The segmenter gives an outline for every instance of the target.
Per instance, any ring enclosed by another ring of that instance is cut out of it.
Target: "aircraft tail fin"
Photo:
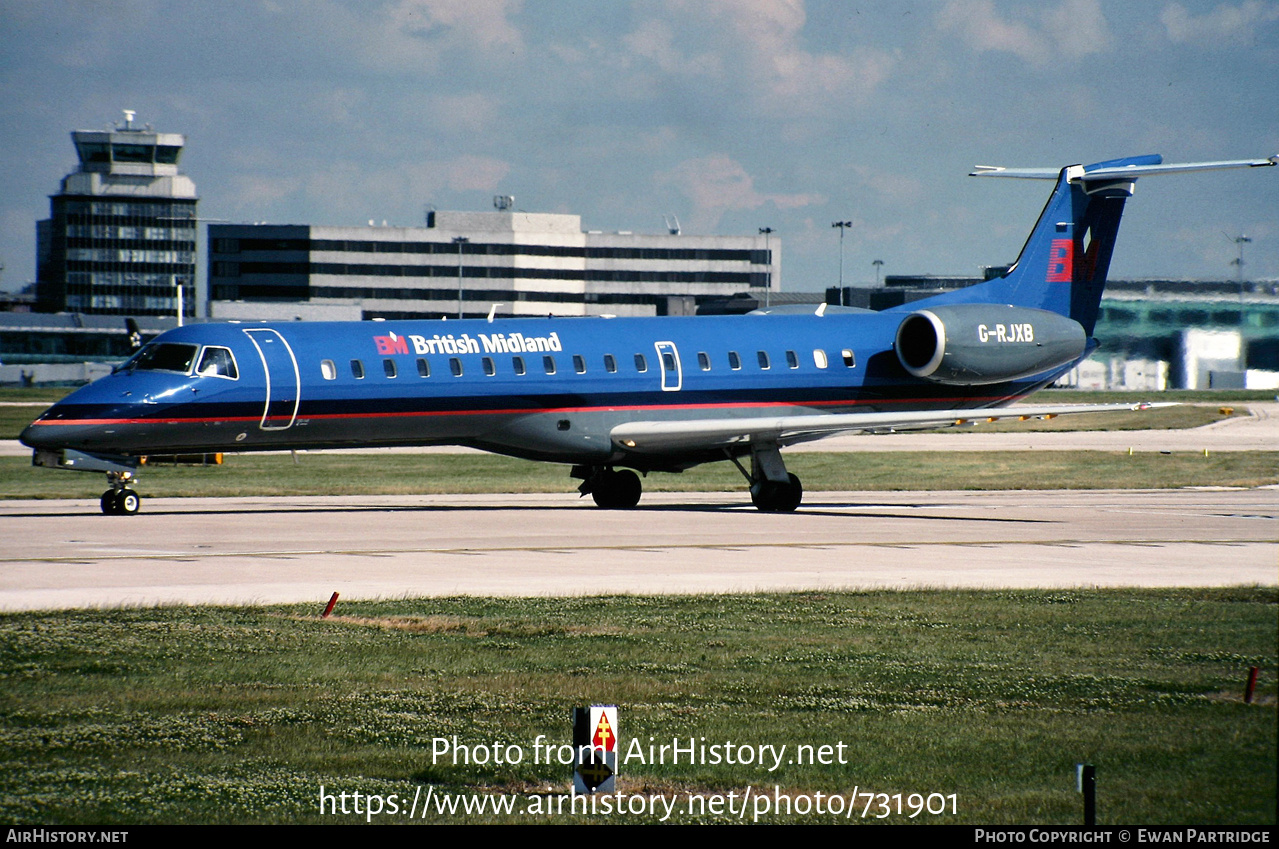
[[[1164,165],[1160,155],[1145,155],[1059,169],[1016,169],[978,165],[972,176],[1056,179],[1056,186],[1014,265],[1002,276],[968,288],[927,299],[931,303],[1003,303],[1053,311],[1076,320],[1092,336],[1124,205],[1133,193],[1137,177],[1208,170],[1279,165],[1279,155],[1265,159],[1173,164]],[[905,308],[918,309],[924,302],[913,302]]]

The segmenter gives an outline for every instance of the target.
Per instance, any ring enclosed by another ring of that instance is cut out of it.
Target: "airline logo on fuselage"
[[[414,354],[524,353],[529,352],[562,352],[562,344],[556,331],[544,336],[529,336],[518,332],[508,333],[484,334],[435,334],[430,337],[411,334],[402,336],[394,334],[372,337],[379,355],[410,354],[410,345]]]

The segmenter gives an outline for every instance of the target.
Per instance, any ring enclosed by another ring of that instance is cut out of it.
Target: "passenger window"
[[[638,353],[634,355],[634,361],[637,372],[642,373],[646,372],[648,369],[646,359],[644,355]]]
[[[676,372],[676,367],[675,360],[673,354],[666,352],[662,352],[661,355],[664,369],[669,372]]]
[[[788,368],[793,369],[797,369],[799,366],[799,361],[796,352],[792,350],[786,350],[786,360]]]
[[[698,352],[698,359],[699,367],[704,371],[709,371],[711,368],[711,362],[708,354],[704,352]]]
[[[580,355],[573,355],[573,360],[575,372],[579,374],[584,374],[587,370],[585,358]]]
[[[554,375],[556,372],[556,364],[553,356],[545,355],[543,358],[543,362],[544,370],[547,375]]]
[[[610,373],[616,373],[617,369],[616,360],[612,354],[604,354],[604,363],[606,371]]]
[[[325,380],[334,380],[336,377],[336,369],[335,364],[332,360],[326,359],[320,363],[322,375]]]
[[[350,361],[351,374],[357,379],[363,379],[365,375],[364,368],[361,360],[357,359],[354,359]]]
[[[512,356],[512,365],[515,375],[524,375],[526,372],[526,366],[523,357],[519,356]]]
[[[458,377],[463,376],[463,368],[461,360],[453,356],[450,360],[450,369],[453,376]]]
[[[393,378],[397,377],[397,369],[395,361],[391,359],[384,359],[384,371],[387,378]]]
[[[737,351],[728,351],[728,357],[729,365],[732,370],[741,370],[741,362]]]
[[[424,358],[419,358],[416,360],[417,370],[421,378],[426,378],[430,377],[430,369],[428,361]]]
[[[494,376],[496,371],[494,360],[490,357],[482,357],[482,365],[485,375],[490,376]]]
[[[852,350],[848,349],[843,349],[841,353],[845,366],[849,368],[855,367],[855,359]]]
[[[766,351],[759,350],[761,351],[757,351],[757,358],[760,369],[765,370],[770,369],[770,364],[769,357]]]
[[[227,348],[209,346],[204,349],[196,373],[201,376],[218,376],[234,380],[238,378],[238,373],[231,350]]]

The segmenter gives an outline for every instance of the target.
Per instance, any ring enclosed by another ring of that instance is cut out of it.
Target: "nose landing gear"
[[[111,488],[104,492],[100,501],[102,512],[107,515],[130,515],[135,514],[140,510],[141,498],[129,485],[137,479],[129,472],[107,472],[108,483]]]

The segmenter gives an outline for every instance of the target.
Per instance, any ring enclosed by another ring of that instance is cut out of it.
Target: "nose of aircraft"
[[[24,445],[36,449],[81,449],[87,447],[94,431],[99,430],[89,422],[82,421],[74,406],[68,408],[65,399],[46,410],[33,422],[21,431],[19,439]]]
[[[29,425],[20,432],[19,439],[22,444],[35,449],[47,448],[57,448],[70,447],[65,438],[59,438],[55,441],[53,437],[53,428],[40,425],[37,421]]]
[[[38,428],[33,425],[29,425],[19,434],[19,439],[21,443],[29,447],[36,448],[45,447],[39,435]]]

